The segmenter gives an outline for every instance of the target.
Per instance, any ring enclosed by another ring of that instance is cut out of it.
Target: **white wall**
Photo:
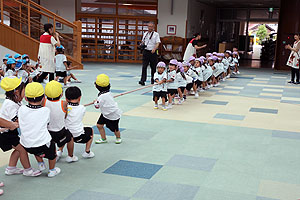
[[[76,1],[74,0],[40,0],[40,5],[53,12],[66,19],[71,22],[74,22],[76,19],[75,13],[76,15],[75,5]],[[58,31],[65,33],[71,33],[72,31],[67,27],[63,27],[63,29]],[[42,23],[47,23],[47,20],[44,18],[42,18]]]
[[[188,6],[188,0],[174,0],[174,4],[173,15],[171,15],[171,0],[158,0],[158,31],[161,37],[168,36],[167,33],[167,25],[176,25],[177,27],[176,36],[185,38],[186,25]]]

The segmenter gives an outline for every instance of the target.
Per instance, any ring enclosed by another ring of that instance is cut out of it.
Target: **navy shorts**
[[[107,125],[105,126],[113,132],[118,131],[119,131],[119,120],[121,119],[114,120],[110,120],[104,117],[103,114],[101,114],[97,122],[97,124],[102,125]]]

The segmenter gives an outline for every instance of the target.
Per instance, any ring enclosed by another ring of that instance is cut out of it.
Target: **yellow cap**
[[[45,87],[45,95],[50,98],[55,98],[59,97],[62,93],[63,92],[62,85],[57,81],[53,80],[49,82],[48,82]]]
[[[101,74],[99,75],[98,75],[96,80],[96,84],[101,87],[107,87],[109,84],[109,77],[105,74]]]
[[[33,83],[30,83],[26,86],[25,91],[25,96],[29,98],[34,98],[39,97],[43,95],[44,95],[44,89],[42,85],[41,84],[36,82],[31,82]]]
[[[14,76],[10,76],[12,77],[4,77],[6,78],[2,79],[1,84],[1,88],[8,92],[9,91],[11,91],[15,89],[21,84],[22,80],[22,78],[18,78]]]

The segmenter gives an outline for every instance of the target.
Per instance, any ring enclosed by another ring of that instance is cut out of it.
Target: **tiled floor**
[[[242,74],[221,83],[220,87],[213,88],[201,94],[198,100],[190,96],[183,105],[174,105],[173,109],[165,112],[160,109],[154,111],[153,106],[151,88],[147,88],[115,98],[123,112],[120,122],[120,128],[123,141],[121,145],[114,144],[114,134],[106,128],[109,143],[99,145],[93,144],[92,149],[96,155],[93,159],[85,160],[80,156],[84,149],[84,145],[75,145],[75,154],[80,157],[77,163],[68,164],[62,158],[56,165],[62,169],[62,173],[57,177],[50,179],[46,177],[46,172],[38,178],[30,178],[21,176],[4,176],[4,169],[8,162],[9,153],[0,153],[0,179],[5,182],[5,195],[0,198],[7,200],[49,200],[57,199],[62,200],[93,199],[110,200],[237,200],[295,200],[300,199],[300,134],[298,118],[300,111],[300,86],[288,85],[289,73],[262,69],[241,69]],[[110,76],[113,96],[138,88],[138,82],[141,69],[140,65],[86,63],[84,70],[73,72],[83,83],[77,84],[82,90],[82,104],[90,102],[96,98],[98,93],[94,86],[93,82],[97,75],[104,72]],[[90,106],[87,110],[84,120],[85,126],[92,126],[95,132],[95,139],[100,138],[99,133],[95,125],[100,115],[99,111]],[[33,167],[37,167],[37,163],[30,154],[30,159]],[[1,89],[0,104],[5,99],[4,93]]]

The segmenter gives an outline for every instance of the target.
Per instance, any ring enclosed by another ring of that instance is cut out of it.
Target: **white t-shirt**
[[[100,110],[104,117],[110,120],[116,120],[120,119],[122,112],[119,108],[117,102],[116,103],[111,93],[109,92],[105,93],[104,93],[98,96],[97,100],[94,104],[95,107]]]
[[[22,69],[20,71],[19,69],[17,76],[18,78],[22,78],[22,82],[24,82],[25,83],[28,79],[29,76],[27,71]]]
[[[178,82],[178,87],[186,87],[187,83],[187,80],[182,77],[181,72],[178,72],[176,78]]]
[[[65,67],[64,62],[67,62],[67,59],[65,55],[63,54],[57,54],[55,57],[56,71],[58,71],[62,72],[66,71],[66,65]]]
[[[1,71],[2,69],[5,73],[7,66],[3,63],[1,67]]]
[[[168,82],[167,84],[167,88],[170,89],[177,89],[178,87],[178,83],[176,78],[177,76],[176,70],[175,70],[168,72],[168,80],[174,79],[173,80],[173,82]]]
[[[35,108],[31,108],[27,106],[23,105],[24,106],[21,106],[18,113],[19,125],[21,133],[20,142],[25,148],[39,147],[49,143],[52,139],[50,134],[47,129],[47,126],[50,121],[50,111],[49,109],[45,107]]]
[[[20,103],[15,103],[14,101],[7,99],[5,99],[0,110],[0,118],[2,118],[8,121],[15,121],[16,118],[17,120],[18,112],[18,111],[22,104]]]
[[[202,67],[196,67],[195,69],[198,75],[198,79],[199,81],[203,81],[203,74]]]
[[[78,105],[74,104],[70,105],[69,103],[68,108],[68,112],[67,117],[65,120],[65,124],[66,128],[70,131],[73,136],[73,137],[77,137],[84,133],[84,127],[82,121],[85,114],[86,108],[82,105]]]
[[[10,69],[5,72],[5,76],[4,77],[16,76],[16,72],[15,72]]]
[[[33,78],[35,77],[40,73],[38,69],[33,70],[35,71],[30,72],[30,77]]]
[[[190,67],[188,71],[187,70],[187,75],[191,77],[194,81],[198,79],[198,75],[194,72],[196,71],[193,71]]]
[[[144,41],[144,44],[147,45],[146,49],[151,51],[156,45],[156,44],[161,42],[160,37],[158,33],[154,31],[150,33],[150,31],[149,33],[148,31],[144,33],[142,41]],[[152,34],[152,38],[151,36]]]
[[[45,107],[49,108],[50,110],[50,121],[48,125],[48,130],[50,131],[54,131],[56,132],[62,130],[65,126],[65,120],[66,112],[63,107],[63,101],[61,100],[55,101],[45,100]]]
[[[153,87],[153,91],[159,92],[160,91],[165,91],[165,92],[167,91],[167,87],[166,83],[162,83],[164,84],[155,84]],[[160,75],[157,71],[156,73],[155,71],[154,78],[155,83],[157,79],[159,82],[163,80],[164,79],[168,80],[167,79],[167,74],[168,73],[164,72],[161,74]]]

